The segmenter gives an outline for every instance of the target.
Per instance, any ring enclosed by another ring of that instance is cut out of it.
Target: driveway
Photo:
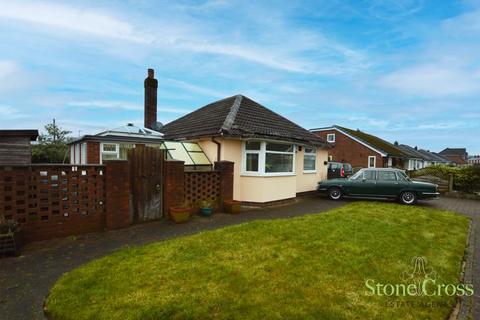
[[[122,247],[130,245],[134,246],[198,232],[257,219],[286,218],[311,213],[318,213],[344,205],[347,201],[334,202],[314,197],[300,198],[293,204],[271,208],[248,210],[238,215],[216,214],[209,218],[195,217],[187,224],[176,225],[168,221],[160,221],[142,224],[125,229],[76,237],[32,243],[23,248],[23,256],[16,258],[8,258],[0,259],[0,314],[2,319],[43,319],[43,302],[50,289],[58,278],[64,273],[73,269],[91,260],[108,254]],[[480,230],[480,201],[449,199],[445,198],[438,201],[424,203],[420,205],[457,211],[472,217]],[[474,319],[480,319],[480,300],[478,295],[475,300],[476,313]],[[480,294],[480,276],[474,282],[476,292]],[[480,237],[476,237],[476,253],[478,258],[480,246]],[[480,265],[476,262],[474,274],[480,274]]]

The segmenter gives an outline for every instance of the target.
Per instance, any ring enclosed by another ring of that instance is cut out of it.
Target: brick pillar
[[[164,206],[164,212],[169,216],[169,207],[183,207],[185,198],[184,179],[184,162],[175,160],[165,160],[164,165],[164,184],[163,188],[164,196],[163,202]]]
[[[129,226],[132,222],[132,205],[129,163],[126,161],[111,160],[109,161],[105,161],[106,169],[106,215],[105,228],[108,230],[121,228]]]
[[[226,161],[218,161],[214,163],[214,169],[220,173],[220,197],[222,201],[221,206],[223,205],[223,201],[229,200],[233,200],[233,182],[234,162]]]
[[[98,142],[91,141],[87,141],[87,164],[100,164],[100,143]]]

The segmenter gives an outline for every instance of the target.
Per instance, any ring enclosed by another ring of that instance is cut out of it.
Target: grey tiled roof
[[[165,125],[161,130],[165,139],[170,140],[194,139],[198,138],[223,136],[227,137],[250,138],[259,138],[286,141],[324,146],[329,146],[324,140],[289,120],[254,101],[242,95],[238,95],[217,101],[196,110],[184,116]]]

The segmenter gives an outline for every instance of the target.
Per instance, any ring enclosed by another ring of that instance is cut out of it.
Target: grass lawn
[[[141,247],[123,249],[109,256],[96,260],[62,276],[52,289],[47,301],[47,311],[55,319],[341,319],[446,319],[455,301],[454,297],[444,296],[426,297],[368,296],[364,280],[372,279],[380,283],[402,283],[400,274],[413,271],[412,257],[423,256],[436,273],[436,283],[458,283],[469,220],[462,216],[449,212],[389,203],[355,202],[323,214],[287,219],[256,221],[161,242]],[[436,305],[407,305],[392,307],[392,302],[435,303]]]

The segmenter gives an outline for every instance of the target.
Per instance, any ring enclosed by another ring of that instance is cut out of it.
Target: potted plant
[[[232,214],[236,214],[240,213],[241,206],[241,202],[236,200],[225,200],[224,203],[224,208],[226,212]]]
[[[18,256],[20,253],[21,242],[20,235],[20,229],[18,223],[10,220],[6,220],[3,216],[0,216],[0,256],[11,254]]]
[[[211,215],[213,211],[213,207],[211,202],[207,201],[203,200],[205,201],[201,201],[200,206],[200,214],[203,216],[209,216]]]
[[[175,222],[176,223],[184,223],[188,221],[190,217],[191,213],[191,209],[189,205],[185,202],[183,206],[180,206],[170,207],[169,210],[171,220]]]

